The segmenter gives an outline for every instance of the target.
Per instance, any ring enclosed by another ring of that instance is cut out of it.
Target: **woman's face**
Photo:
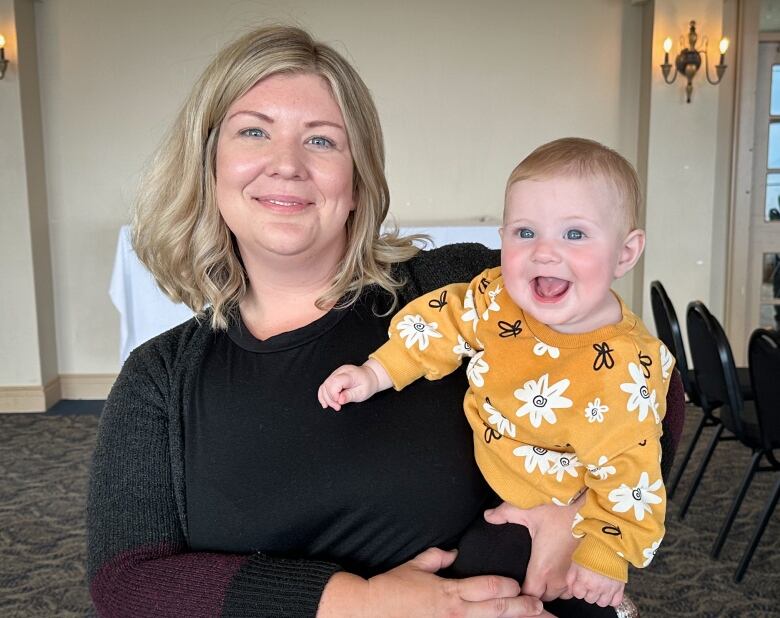
[[[341,111],[324,79],[313,74],[274,75],[262,80],[231,105],[221,126],[216,159],[216,197],[218,207],[226,223],[235,236],[244,261],[271,260],[281,257],[301,257],[334,266],[344,253],[347,215],[355,208],[352,194],[353,162]]]

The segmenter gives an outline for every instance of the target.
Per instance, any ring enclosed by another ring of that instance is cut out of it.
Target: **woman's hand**
[[[324,618],[356,616],[378,618],[406,618],[410,616],[433,618],[522,618],[536,616],[551,618],[538,599],[520,594],[520,586],[513,579],[489,575],[459,579],[445,579],[434,574],[441,569],[448,567],[455,560],[456,552],[430,548],[413,559],[387,572],[371,578],[366,582],[355,576],[341,573],[335,574],[325,589],[317,618]]]
[[[485,520],[493,524],[515,523],[523,525],[527,528],[532,539],[532,549],[525,580],[522,585],[522,593],[548,601],[558,598],[572,598],[565,578],[571,563],[571,556],[579,541],[571,535],[571,529],[574,517],[584,497],[567,506],[543,505],[529,509],[522,509],[505,502],[498,507],[485,512]]]

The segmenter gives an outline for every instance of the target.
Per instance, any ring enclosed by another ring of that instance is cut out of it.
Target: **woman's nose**
[[[306,174],[306,169],[304,161],[304,155],[296,145],[291,143],[278,142],[269,149],[267,165],[266,171],[269,176],[278,176],[287,179],[297,179],[304,178]]]

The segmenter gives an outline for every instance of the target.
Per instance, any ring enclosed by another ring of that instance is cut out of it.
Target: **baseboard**
[[[106,399],[115,380],[118,374],[61,374],[59,377],[61,388],[61,399]]]
[[[46,403],[44,390],[44,386],[0,386],[0,413],[13,412],[45,412],[46,408]]]
[[[17,412],[44,412],[62,399],[105,399],[109,392],[116,378],[116,374],[63,374],[52,380],[44,386],[40,385],[26,386],[0,386],[0,413]]]

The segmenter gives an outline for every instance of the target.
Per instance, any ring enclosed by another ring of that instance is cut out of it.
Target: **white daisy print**
[[[584,518],[578,511],[575,515],[572,525],[572,530],[582,522],[584,521]],[[575,538],[581,538],[585,536],[583,532],[579,534],[572,532],[572,533]]]
[[[489,414],[488,423],[494,426],[499,433],[503,436],[508,435],[514,439],[516,436],[516,426],[504,416],[488,402],[483,404],[483,409]]]
[[[620,388],[625,392],[631,394],[626,407],[629,412],[639,409],[638,418],[640,422],[645,419],[649,411],[653,412],[657,422],[659,422],[657,408],[655,390],[651,392],[648,390],[646,380],[639,366],[632,362],[628,363],[628,369],[633,382],[621,384]]]
[[[602,423],[604,420],[604,415],[609,409],[609,407],[601,404],[600,398],[596,397],[591,403],[590,401],[585,409],[585,415],[589,423],[597,422]]]
[[[472,357],[476,352],[472,347],[462,336],[458,335],[457,338],[457,343],[452,350],[459,358],[463,358],[465,356]]]
[[[647,567],[652,561],[656,554],[658,548],[659,548],[662,539],[653,542],[651,547],[643,549],[643,553],[644,561],[642,566]]]
[[[609,458],[603,455],[598,459],[597,465],[587,464],[586,467],[590,474],[602,480],[603,480],[616,473],[616,468],[611,465],[607,466],[606,464]]]
[[[575,478],[578,477],[577,467],[581,467],[582,465],[575,454],[565,453],[560,453],[551,467],[548,474],[555,475],[558,482],[562,482],[565,474],[567,474]]]
[[[498,295],[501,291],[501,287],[497,286],[495,290],[488,290],[488,296],[491,301],[485,310],[482,315],[482,320],[488,320],[490,311],[496,312],[500,310],[500,306],[495,300]]]
[[[531,473],[538,468],[540,472],[544,474],[549,471],[552,463],[556,461],[557,457],[557,453],[548,450],[541,447],[529,445],[524,445],[513,449],[513,455],[524,458],[524,467],[527,473]]]
[[[662,502],[662,498],[655,494],[662,486],[661,478],[650,484],[647,472],[642,472],[638,484],[634,487],[630,487],[625,484],[621,484],[619,488],[613,490],[608,494],[608,499],[616,504],[612,507],[613,511],[621,513],[634,509],[634,516],[637,521],[643,521],[646,512],[652,513],[651,504],[658,504]]]
[[[557,418],[554,409],[572,407],[572,400],[562,396],[571,382],[567,379],[563,379],[548,387],[549,374],[543,374],[538,381],[530,380],[525,383],[522,389],[515,390],[514,395],[518,400],[525,402],[515,413],[519,418],[529,415],[532,426],[538,428],[544,420],[552,424],[556,423]]]
[[[536,339],[537,343],[533,346],[533,353],[538,356],[542,356],[548,353],[551,358],[556,359],[559,357],[560,353],[559,349],[553,346],[546,344],[538,339]]]
[[[407,349],[412,347],[416,342],[420,350],[424,350],[429,346],[429,337],[442,338],[442,334],[437,331],[438,324],[435,322],[428,323],[419,315],[405,315],[401,321],[395,326],[399,331],[401,338],[405,340],[405,344]]]
[[[664,380],[668,379],[671,373],[671,369],[674,362],[674,358],[668,349],[664,344],[660,344],[660,355],[662,371],[662,377]]]
[[[482,387],[484,384],[483,374],[489,370],[489,366],[486,361],[483,360],[484,350],[483,350],[476,353],[471,359],[467,367],[466,373],[469,381],[477,387]]]
[[[463,306],[466,311],[461,316],[461,320],[466,322],[471,321],[475,333],[479,319],[474,302],[473,290],[468,289],[464,297]]]

